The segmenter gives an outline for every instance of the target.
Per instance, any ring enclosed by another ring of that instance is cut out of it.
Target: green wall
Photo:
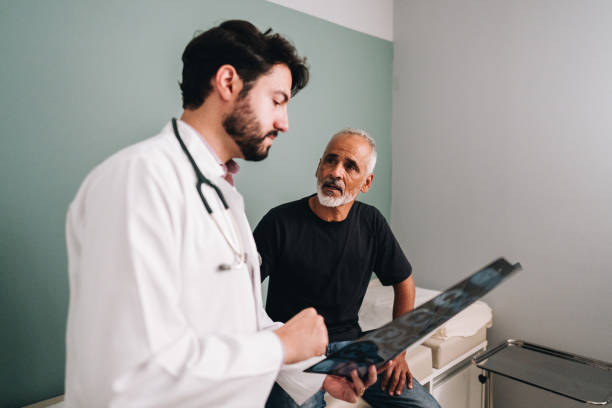
[[[253,226],[270,207],[313,192],[315,166],[329,136],[343,126],[364,127],[376,138],[380,149],[374,187],[362,200],[377,206],[388,217],[390,212],[390,154],[392,43],[385,41],[261,0],[225,1],[21,1],[3,1],[0,5],[0,153],[2,194],[0,198],[1,235],[0,247],[0,406],[14,407],[63,393],[65,320],[68,300],[64,223],[66,210],[86,172],[114,151],[155,134],[173,116],[181,114],[178,85],[181,52],[194,33],[230,18],[247,18],[261,28],[271,27],[288,36],[311,61],[311,84],[290,104],[290,131],[276,139],[270,158],[262,163],[244,163],[237,183],[246,200],[249,218]]]

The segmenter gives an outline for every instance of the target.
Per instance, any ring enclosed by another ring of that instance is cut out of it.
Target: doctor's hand
[[[315,309],[311,307],[303,310],[294,316],[281,327],[274,332],[279,337],[284,348],[284,363],[289,364],[296,363],[315,356],[324,355],[328,342],[328,333],[322,316],[317,313]]]
[[[371,365],[368,370],[368,376],[363,382],[354,369],[351,373],[351,381],[344,377],[331,375],[327,375],[323,383],[323,389],[335,398],[349,402],[354,403],[358,401],[359,397],[363,396],[366,389],[377,381],[377,371],[375,366]]]
[[[388,392],[389,395],[400,395],[403,391],[404,385],[411,389],[413,388],[413,378],[407,363],[406,362],[406,354],[405,350],[393,359],[391,367],[384,372],[381,379],[381,389]]]

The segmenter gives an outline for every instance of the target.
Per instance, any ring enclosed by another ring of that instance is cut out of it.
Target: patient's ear
[[[362,193],[366,193],[370,188],[372,184],[374,176],[374,175],[372,172],[366,179],[360,190]]]

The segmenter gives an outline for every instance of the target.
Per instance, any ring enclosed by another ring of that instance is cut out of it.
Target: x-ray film
[[[519,263],[512,265],[503,258],[500,258],[413,310],[393,320],[389,323],[375,330],[368,332],[358,339],[328,356],[323,360],[305,370],[307,372],[331,374],[350,378],[351,370],[356,369],[361,377],[366,375],[368,367],[373,364],[378,368],[382,367],[385,363],[405,350],[418,346],[430,336],[447,321],[490,291],[509,276],[522,269]]]

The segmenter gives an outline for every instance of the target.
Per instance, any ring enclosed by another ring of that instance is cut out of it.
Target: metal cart
[[[487,408],[493,408],[493,375],[501,375],[520,382],[549,391],[586,404],[605,405],[612,402],[612,364],[560,351],[519,340],[509,339],[498,346],[473,358],[473,362],[486,373],[480,380],[485,383],[485,400]]]

